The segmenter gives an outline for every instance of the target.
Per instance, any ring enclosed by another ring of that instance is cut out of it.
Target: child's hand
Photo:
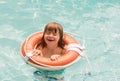
[[[51,58],[52,62],[53,61],[57,60],[60,56],[60,55],[55,54],[57,55],[52,55]]]
[[[32,51],[33,56],[36,55],[38,55],[43,56],[41,50],[35,49]]]

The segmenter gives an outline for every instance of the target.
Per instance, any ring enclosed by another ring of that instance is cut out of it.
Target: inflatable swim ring
[[[44,57],[39,55],[34,55],[33,57],[30,53],[30,51],[32,51],[41,39],[43,34],[43,32],[38,32],[34,33],[27,38],[22,44],[21,49],[21,53],[25,61],[30,65],[37,68],[50,71],[59,70],[63,69],[75,63],[81,56],[80,54],[82,53],[82,49],[76,40],[71,36],[67,34],[64,34],[63,40],[67,46],[67,53],[58,58],[57,60],[53,61],[49,58]]]

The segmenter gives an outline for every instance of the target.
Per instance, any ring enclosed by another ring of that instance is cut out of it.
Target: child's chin
[[[49,46],[50,43],[52,45],[56,43],[53,41],[48,41],[46,42]]]

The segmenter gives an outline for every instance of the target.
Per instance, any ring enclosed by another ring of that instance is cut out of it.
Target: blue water
[[[37,69],[26,64],[23,60],[20,53],[20,47],[22,42],[31,34],[38,31],[43,31],[45,25],[49,22],[54,21],[60,23],[63,27],[65,32],[66,32],[72,35],[82,44],[84,43],[86,48],[85,52],[88,58],[89,59],[82,58],[76,63],[70,67],[65,69],[64,71],[64,75],[65,81],[120,81],[120,58],[119,60],[120,54],[120,4],[120,0],[13,0],[0,0],[0,30],[1,28],[0,35],[0,81],[35,81],[37,80],[35,76],[34,77],[34,73]]]

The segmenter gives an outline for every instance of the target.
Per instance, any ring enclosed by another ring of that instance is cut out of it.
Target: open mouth
[[[54,38],[47,38],[47,40],[51,42],[52,41],[54,41]]]

